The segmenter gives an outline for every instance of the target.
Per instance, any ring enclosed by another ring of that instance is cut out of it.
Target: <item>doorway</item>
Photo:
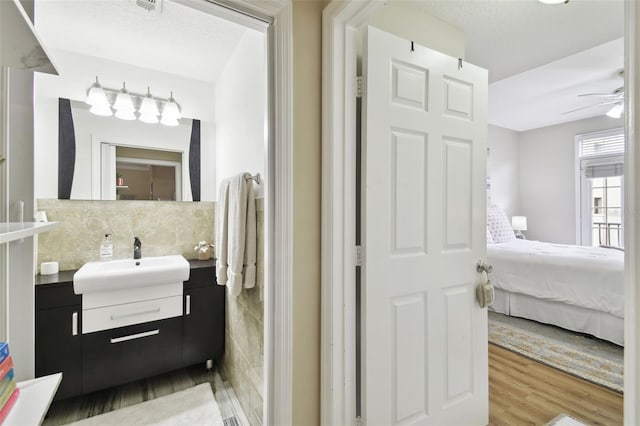
[[[265,55],[265,80],[269,96],[264,103],[270,125],[264,131],[265,137],[263,145],[270,148],[264,159],[263,186],[265,197],[264,209],[265,249],[265,293],[260,298],[265,303],[264,322],[266,354],[263,366],[259,365],[259,372],[264,371],[264,377],[259,386],[266,389],[264,408],[258,407],[257,412],[264,422],[286,423],[290,413],[290,387],[286,380],[280,380],[291,367],[291,362],[281,362],[291,358],[290,348],[286,343],[290,337],[287,322],[278,320],[281,316],[289,317],[290,307],[287,303],[279,303],[276,309],[276,301],[290,300],[290,280],[288,272],[292,266],[286,261],[287,256],[277,256],[283,250],[287,252],[292,240],[285,236],[276,241],[273,237],[276,233],[289,235],[290,218],[286,211],[282,213],[275,207],[291,198],[291,180],[285,173],[289,160],[281,158],[282,149],[288,152],[291,142],[287,119],[291,101],[280,93],[289,89],[290,47],[287,43],[290,38],[290,4],[284,3],[256,6],[236,5],[232,1],[225,5],[206,2],[182,2],[200,11],[223,16],[231,21],[259,28],[265,36],[264,46],[269,48],[270,56]],[[281,284],[276,293],[269,285],[276,280]],[[283,166],[277,171],[273,166],[277,160]],[[274,348],[276,338],[286,341]],[[280,22],[271,24],[277,16]],[[278,46],[277,57],[274,46]],[[276,192],[276,180],[279,186]]]
[[[353,77],[357,68],[355,61],[340,59],[345,52],[355,52],[357,28],[377,9],[375,5],[369,4],[357,6],[332,4],[326,12],[325,31],[337,31],[337,40],[332,43],[325,44],[326,51],[325,62],[330,59],[334,72],[325,78],[325,98],[334,100],[332,113],[323,117],[326,134],[323,146],[328,164],[324,166],[323,182],[330,188],[329,193],[334,195],[331,206],[334,218],[325,217],[328,228],[323,229],[328,242],[323,248],[323,266],[326,279],[323,279],[323,297],[334,301],[333,307],[345,305],[345,309],[336,317],[334,308],[330,319],[328,307],[323,305],[323,326],[327,336],[323,342],[323,347],[330,342],[342,342],[339,346],[351,355],[355,351],[350,341],[354,334],[354,325],[349,322],[355,311],[355,297],[350,292],[352,277],[350,257],[346,255],[338,264],[333,259],[354,244],[353,238],[349,236],[355,225],[347,219],[355,207],[349,200],[354,197],[350,187],[356,183],[348,164],[354,164],[355,148],[351,145],[350,136],[355,133],[354,102],[349,99],[350,90],[355,84]],[[355,413],[354,402],[355,377],[351,374],[340,376],[346,379],[346,385],[342,387],[336,379],[336,372],[353,371],[353,365],[348,358],[341,360],[326,352],[330,367],[323,376],[323,400],[331,401],[323,405],[324,418],[337,422],[350,422]],[[336,229],[346,229],[345,236],[335,234],[329,230]],[[344,133],[327,131],[339,126]],[[632,370],[627,367],[627,378]],[[344,126],[339,122],[344,119]]]

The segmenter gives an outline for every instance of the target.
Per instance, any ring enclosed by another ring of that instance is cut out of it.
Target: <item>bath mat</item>
[[[544,426],[587,426],[587,425],[566,414],[561,414],[550,421]]]
[[[98,426],[111,425],[115,426],[162,425],[170,426],[181,425],[200,425],[223,426],[223,420],[218,406],[215,400],[209,383],[205,383],[189,389],[99,415],[71,423],[74,426]]]
[[[493,312],[489,312],[489,342],[578,377],[619,392],[623,392],[623,348],[612,343],[592,337],[551,326],[520,318],[511,317]]]

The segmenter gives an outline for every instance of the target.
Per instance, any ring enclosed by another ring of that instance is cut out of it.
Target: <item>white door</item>
[[[365,39],[364,67],[363,156],[363,242],[365,264],[363,278],[363,416],[367,425],[412,424],[439,425],[484,425],[488,423],[487,313],[475,301],[475,287],[479,279],[475,263],[485,258],[487,97],[487,71],[466,63],[460,69],[457,59],[417,45],[384,32],[368,27]]]

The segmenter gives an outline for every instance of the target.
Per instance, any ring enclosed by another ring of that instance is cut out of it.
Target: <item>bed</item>
[[[624,345],[624,254],[620,249],[567,245],[525,240],[495,235],[495,230],[487,228],[487,261],[494,267],[490,277],[495,289],[496,299],[489,309],[508,315],[526,318],[579,332],[587,333],[620,345]]]

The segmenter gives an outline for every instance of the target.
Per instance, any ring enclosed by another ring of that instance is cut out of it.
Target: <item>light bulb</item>
[[[113,106],[117,111],[123,110],[126,112],[133,112],[135,109],[133,102],[129,93],[126,89],[124,81],[123,83],[123,87],[120,92],[118,92],[116,99]]]
[[[133,109],[130,110],[126,109],[118,109],[115,114],[115,117],[128,121],[137,119],[135,113]]]
[[[623,103],[617,103],[605,114],[608,116],[617,119],[621,117],[624,111],[624,107]]]
[[[178,120],[182,118],[180,108],[173,97],[173,92],[171,92],[171,96],[165,104],[163,111],[163,116],[167,116],[168,118],[172,118]]]
[[[141,105],[139,111],[141,115],[149,116],[151,115],[156,116],[156,124],[157,122],[157,116],[160,115],[155,99],[151,95],[149,86],[148,89],[148,94],[144,97]]]
[[[110,116],[114,115],[109,105],[105,105],[95,105],[90,108],[90,112],[96,115],[103,116]]]
[[[167,117],[164,113],[160,122],[162,124],[168,126],[178,126],[179,124],[178,120],[172,117]]]
[[[159,121],[157,115],[153,114],[141,113],[139,117],[139,120],[145,123],[154,124],[158,123]]]
[[[85,101],[88,105],[94,106],[98,105],[103,107],[109,105],[106,95],[102,87],[98,82],[98,78],[96,75],[96,81],[90,88],[88,92],[87,97]]]

